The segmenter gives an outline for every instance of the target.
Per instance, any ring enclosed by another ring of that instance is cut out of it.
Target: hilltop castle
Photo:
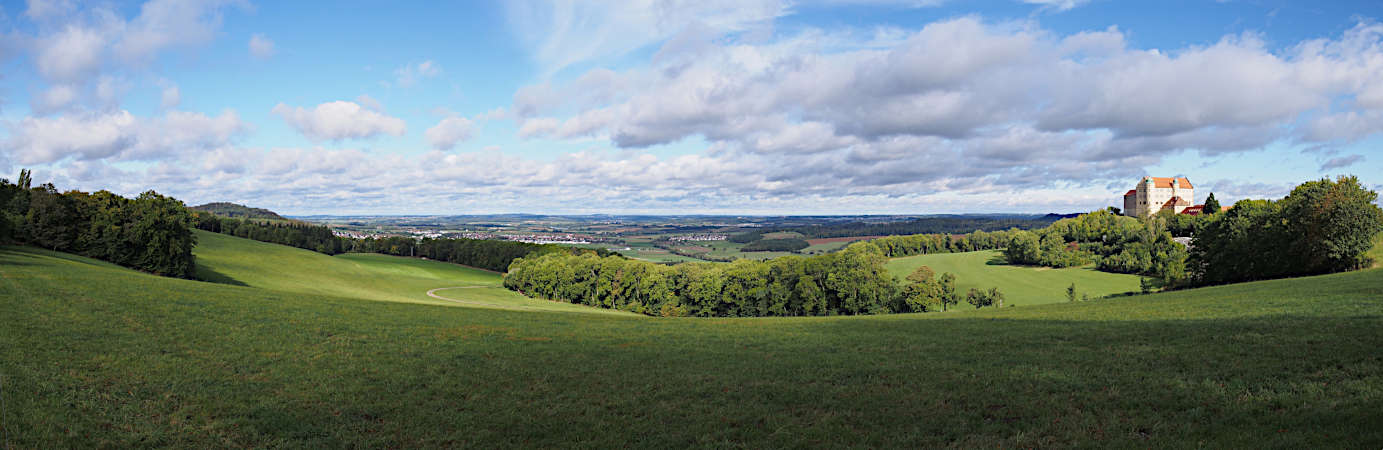
[[[1188,178],[1144,177],[1135,187],[1123,195],[1123,212],[1125,216],[1142,217],[1147,217],[1163,210],[1169,210],[1177,214],[1188,212],[1193,214],[1200,211],[1191,212],[1186,210],[1193,209],[1194,188]]]

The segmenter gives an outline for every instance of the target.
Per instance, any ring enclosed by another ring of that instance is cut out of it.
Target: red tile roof
[[[1125,197],[1133,195],[1136,195],[1136,189],[1131,189],[1133,190],[1130,190],[1124,194]]]
[[[1174,197],[1162,205],[1161,209],[1165,209],[1172,210],[1177,206],[1186,205],[1189,207],[1191,203],[1180,197]]]
[[[1169,177],[1150,177],[1154,182],[1154,188],[1171,188],[1173,178]],[[1191,182],[1185,177],[1175,178],[1178,183],[1178,188],[1193,189]]]

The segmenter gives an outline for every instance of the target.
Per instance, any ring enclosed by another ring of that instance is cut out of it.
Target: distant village
[[[540,244],[587,244],[591,243],[589,239],[579,235],[568,233],[539,233],[517,234],[501,234],[486,232],[474,232],[466,231],[450,232],[430,230],[411,230],[407,229],[388,232],[375,232],[339,229],[334,229],[333,234],[340,237],[359,239],[376,239],[397,236],[411,237],[417,239],[459,238],[481,240],[504,240]]]
[[[725,234],[693,234],[691,235],[687,235],[673,236],[668,239],[671,241],[725,241],[729,236]]]

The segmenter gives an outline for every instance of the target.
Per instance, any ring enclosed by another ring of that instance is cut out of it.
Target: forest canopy
[[[59,193],[52,183],[34,187],[29,170],[22,170],[16,183],[0,178],[0,242],[19,242],[56,251],[73,253],[159,275],[191,279],[196,270],[192,251],[196,238],[192,233],[192,216],[181,201],[148,191],[132,199],[123,197],[104,190],[92,193],[73,190]]]

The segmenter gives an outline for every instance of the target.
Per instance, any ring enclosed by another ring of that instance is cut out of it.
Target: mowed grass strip
[[[347,254],[332,256],[286,246],[266,243],[197,230],[198,246],[194,249],[199,278],[220,283],[255,287],[282,292],[345,297],[372,300],[430,304],[535,308],[540,309],[608,314],[619,312],[583,306],[532,299],[503,288],[501,274],[449,263],[377,254]],[[487,288],[440,291],[438,295],[466,302],[460,303],[428,297],[427,291],[438,288],[483,286]]]
[[[1063,446],[1253,448],[1378,447],[1383,444],[1383,304],[1383,270],[1244,284],[1100,301],[937,314],[789,319],[669,319],[493,310],[368,301],[156,277],[32,248],[0,247],[0,370],[6,407],[0,420],[15,447],[415,447],[419,446],[642,447],[729,446],[752,447],[860,446],[875,447],[1054,447]]]
[[[1051,268],[1007,265],[1001,251],[977,251],[971,252],[921,255],[894,259],[887,263],[888,270],[901,279],[923,265],[930,267],[938,276],[947,271],[956,275],[958,289],[963,293],[971,288],[980,289],[999,288],[1005,297],[1005,305],[1033,305],[1068,301],[1065,291],[1073,282],[1076,286],[1077,299],[1087,295],[1092,299],[1114,294],[1140,291],[1139,277],[1134,275],[1107,273],[1084,267],[1056,269]],[[971,308],[966,304],[961,303],[959,308]]]

